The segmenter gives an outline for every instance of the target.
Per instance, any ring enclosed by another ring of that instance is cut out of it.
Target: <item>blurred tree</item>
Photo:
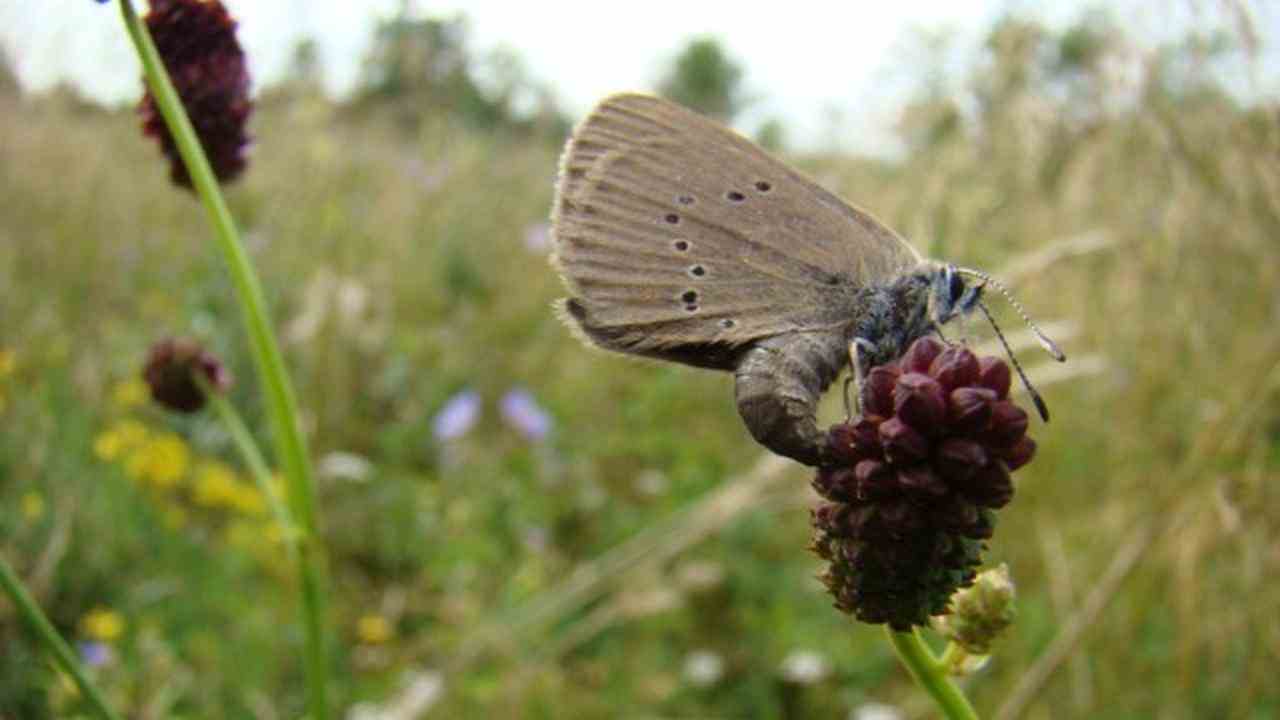
[[[898,130],[908,154],[905,162],[925,165],[950,162],[951,153],[981,152],[991,170],[985,180],[1006,207],[1034,192],[1058,193],[1073,164],[1085,157],[1094,137],[1116,119],[1132,115],[1139,106],[1152,117],[1176,117],[1196,111],[1236,114],[1241,103],[1229,93],[1224,82],[1241,57],[1252,58],[1250,27],[1232,32],[1218,28],[1197,28],[1172,43],[1145,49],[1102,9],[1085,13],[1063,30],[1054,30],[1033,20],[1010,15],[997,22],[987,34],[982,61],[966,68],[964,77],[950,77],[944,70],[942,48],[924,37],[922,60],[910,63],[917,89],[899,117]],[[940,235],[947,222],[935,216],[933,232]]]
[[[361,101],[365,103],[394,102],[405,120],[414,125],[427,113],[442,112],[459,116],[472,125],[490,128],[505,120],[500,104],[487,99],[476,85],[468,71],[469,57],[466,45],[467,25],[461,17],[447,19],[414,17],[406,2],[396,16],[380,23],[375,32],[371,51],[364,64]]]
[[[672,66],[659,84],[659,91],[661,95],[727,123],[747,104],[741,86],[744,72],[740,64],[731,58],[714,37],[700,37],[692,40],[676,57]]]
[[[756,141],[764,148],[775,153],[784,151],[786,143],[786,127],[778,117],[773,117],[763,123],[756,132]]]
[[[511,48],[498,48],[485,55],[477,65],[472,74],[486,95],[508,112],[519,106],[527,106],[536,100],[536,85],[531,78],[523,59]]]
[[[1148,65],[1149,81],[1158,83],[1162,92],[1179,99],[1211,98],[1216,102],[1227,99],[1225,89],[1220,81],[1219,63],[1225,61],[1235,52],[1242,49],[1240,43],[1224,30],[1191,33],[1177,41],[1158,48],[1154,61]]]
[[[1057,54],[1053,69],[1059,73],[1070,74],[1095,72],[1101,64],[1112,41],[1112,34],[1104,19],[1086,19],[1065,30],[1057,39]]]
[[[333,106],[323,92],[323,69],[318,45],[313,38],[304,38],[294,44],[284,75],[279,81],[261,88],[256,101],[259,108],[264,108],[275,105],[301,103],[298,107],[304,107],[316,111],[322,111]]]
[[[294,46],[291,56],[287,82],[302,88],[315,89],[321,85],[323,74],[319,49],[318,45],[314,38],[306,38],[301,40]]]
[[[16,96],[19,92],[20,87],[8,54],[2,49],[0,49],[0,96]]]
[[[1049,63],[1048,71],[1051,79],[1065,88],[1065,93],[1074,114],[1086,122],[1094,122],[1108,111],[1108,104],[1113,104],[1117,93],[1124,93],[1126,59],[1136,55],[1125,33],[1104,10],[1088,13],[1056,37],[1054,58]]]
[[[514,128],[554,136],[558,143],[565,124],[550,92],[533,81],[520,58],[510,51],[498,51],[478,62],[467,47],[468,25],[461,15],[446,19],[415,16],[407,2],[396,16],[380,23],[375,32],[371,50],[364,63],[362,85],[357,104],[393,104],[404,122],[414,127],[427,114],[451,115],[474,127],[485,129]]]
[[[1051,48],[1051,34],[1038,22],[1009,16],[995,24],[985,43],[990,60],[984,69],[979,70],[974,80],[975,93],[984,112],[990,111],[1040,88],[1044,75],[1045,60]]]
[[[897,124],[897,131],[908,151],[915,152],[927,150],[946,141],[963,128],[963,118],[956,98],[957,94],[947,70],[950,54],[955,46],[953,33],[944,30],[920,28],[914,31],[904,47],[905,65],[915,77],[918,88],[900,113]]]
[[[897,127],[900,136],[909,151],[921,151],[938,145],[948,140],[959,130],[963,129],[963,119],[959,108],[953,99],[938,95],[925,95],[909,102],[905,105],[899,116]]]

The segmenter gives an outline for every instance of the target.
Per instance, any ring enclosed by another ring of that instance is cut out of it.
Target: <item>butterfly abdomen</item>
[[[889,284],[858,290],[856,310],[849,318],[845,331],[805,332],[788,333],[758,341],[741,355],[735,371],[735,388],[738,411],[754,438],[775,452],[809,465],[822,466],[829,460],[826,437],[817,425],[817,406],[824,391],[850,361],[850,342],[856,338],[870,351],[858,358],[864,372],[871,366],[896,359],[911,341],[933,330],[927,311],[928,282],[925,276],[909,273]]]
[[[847,341],[832,333],[805,333],[801,332],[769,338],[758,342],[742,355],[735,372],[735,395],[739,413],[752,435],[758,442],[779,454],[813,466],[826,464],[828,451],[825,434],[818,428],[816,414],[819,398],[847,362]]]

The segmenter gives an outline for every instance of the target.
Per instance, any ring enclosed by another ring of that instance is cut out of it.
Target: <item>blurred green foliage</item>
[[[511,128],[537,133],[551,141],[557,141],[568,131],[568,122],[560,112],[550,90],[528,76],[519,58],[508,52],[499,51],[479,57],[468,46],[469,25],[462,15],[447,19],[419,16],[404,2],[399,13],[379,23],[364,65],[360,93],[352,108],[361,109],[394,107],[401,122],[413,129],[429,117],[451,117],[479,130]],[[306,84],[313,76],[315,64],[304,41],[295,51],[293,82]]]
[[[366,94],[346,108],[286,87],[267,93],[254,120],[254,164],[228,195],[268,291],[319,464],[322,522],[333,557],[336,691],[343,706],[399,698],[412,671],[446,673],[433,716],[596,717],[618,716],[837,717],[873,700],[926,712],[877,631],[836,615],[821,592],[807,544],[808,473],[795,466],[773,471],[739,425],[728,377],[584,350],[552,316],[548,304],[563,291],[544,258],[556,143],[531,142],[527,124],[483,121],[496,105],[476,87],[457,29],[414,22],[380,36]],[[928,251],[1005,275],[1037,318],[1056,328],[1076,376],[1056,376],[1030,348],[1021,350],[1055,415],[1031,432],[1042,445],[991,543],[990,562],[1007,562],[1018,588],[1018,620],[970,691],[985,715],[994,713],[1062,631],[1084,621],[1079,645],[1033,697],[1033,717],[1269,717],[1278,713],[1279,542],[1280,382],[1280,128],[1275,107],[1243,108],[1215,84],[1204,42],[1191,40],[1154,52],[1129,81],[1115,72],[1134,51],[1117,28],[1092,24],[1057,33],[1020,20],[995,29],[982,63],[956,84],[929,82],[901,117],[906,154],[894,163],[823,154],[795,159],[823,183],[874,212]],[[271,531],[230,477],[202,478],[200,467],[236,464],[228,439],[209,417],[175,418],[138,404],[134,380],[149,342],[170,332],[200,336],[227,358],[241,380],[233,398],[268,441],[241,329],[199,205],[168,185],[158,150],[140,138],[132,112],[101,112],[63,93],[27,98],[0,82],[0,90],[0,547],[68,638],[108,644],[112,655],[94,671],[110,697],[133,717],[297,717],[302,705],[294,579],[272,554]],[[0,603],[0,718],[72,717],[79,701],[38,653],[6,604]],[[532,440],[499,402],[511,389],[527,389],[555,423],[548,437]],[[474,425],[449,441],[433,435],[440,410],[466,389],[483,401]],[[1139,560],[1094,618],[1077,611],[1126,552]],[[717,54],[709,94],[731,116],[740,72]],[[177,474],[173,440],[133,460],[128,437],[178,438],[188,461]],[[801,676],[784,669],[794,657],[818,657],[825,672]]]
[[[730,122],[747,104],[742,85],[744,74],[741,64],[730,56],[719,40],[713,37],[701,37],[690,40],[676,56],[658,86],[659,94],[724,122]]]

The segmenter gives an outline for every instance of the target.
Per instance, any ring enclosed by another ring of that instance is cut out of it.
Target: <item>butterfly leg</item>
[[[738,410],[749,431],[757,441],[774,452],[811,466],[820,466],[830,461],[826,433],[817,427],[816,411],[821,394],[835,378],[847,358],[845,341],[838,336],[813,333],[794,333],[761,340],[743,354],[735,370],[735,392]]]
[[[843,387],[843,396],[846,415],[846,421],[851,421],[855,414],[861,414],[860,395],[865,375],[864,364],[862,360],[863,354],[874,352],[874,346],[870,341],[859,337],[850,342],[848,348],[850,367],[850,375],[846,377]],[[857,391],[853,397],[853,403],[850,399],[849,388],[851,383],[855,385]]]
[[[845,421],[850,422],[856,414],[860,414],[860,402],[857,397],[851,404],[849,388],[856,380],[852,374],[845,378],[842,389],[845,412]],[[857,412],[855,414],[855,404]],[[860,382],[858,386],[860,389]]]

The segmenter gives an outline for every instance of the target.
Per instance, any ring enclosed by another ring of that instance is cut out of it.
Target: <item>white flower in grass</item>
[[[697,650],[690,653],[686,658],[684,665],[684,676],[691,684],[701,687],[706,687],[714,684],[722,678],[724,673],[724,662],[720,655],[707,650]]]

